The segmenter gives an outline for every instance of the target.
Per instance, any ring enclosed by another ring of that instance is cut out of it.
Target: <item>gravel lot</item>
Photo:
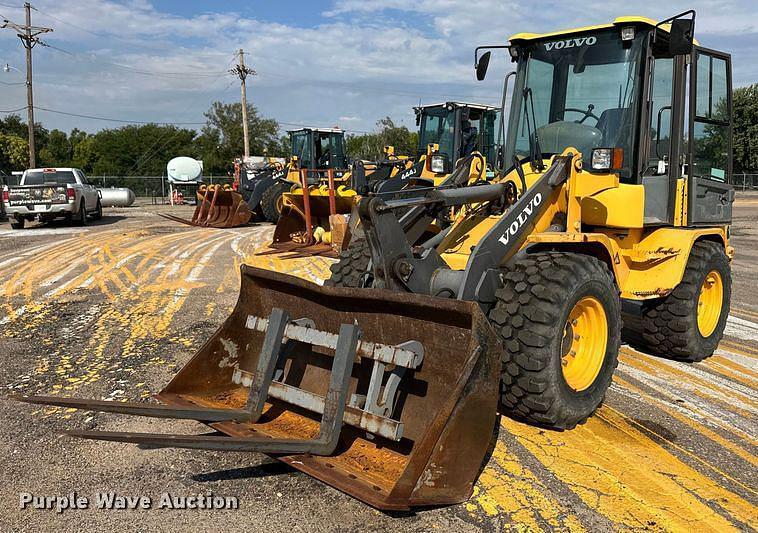
[[[0,531],[190,530],[339,531],[403,531],[600,530],[750,530],[756,528],[756,390],[758,347],[758,195],[742,195],[735,205],[733,306],[726,337],[715,357],[695,365],[675,363],[623,348],[616,379],[600,412],[574,432],[548,432],[501,417],[495,448],[470,501],[462,505],[398,514],[384,514],[264,455],[165,449],[141,449],[137,446],[77,440],[58,434],[59,430],[76,427],[118,431],[207,432],[200,424],[74,412],[23,405],[7,399],[7,394],[53,394],[119,400],[145,398],[160,389],[226,317],[237,299],[240,265],[244,260],[319,281],[328,271],[329,259],[289,260],[251,255],[271,238],[272,226],[264,225],[227,230],[205,230],[178,225],[156,216],[156,211],[168,208],[149,206],[106,210],[104,221],[81,229],[54,224],[17,232],[0,223],[0,409],[2,480],[0,487]],[[210,494],[237,498],[237,510],[173,510],[156,508],[163,492],[178,496]],[[74,492],[91,500],[90,509],[49,510],[19,509],[19,494],[24,492],[44,496],[64,496]],[[109,511],[94,508],[96,493],[152,497],[152,509]],[[191,208],[177,208],[174,213],[189,216]]]

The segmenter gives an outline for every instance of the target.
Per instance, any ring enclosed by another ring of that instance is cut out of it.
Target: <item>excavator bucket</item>
[[[197,204],[192,219],[188,220],[168,214],[161,213],[160,215],[167,219],[194,226],[221,228],[231,228],[245,225],[250,221],[252,214],[247,203],[239,192],[217,185],[210,185],[206,187],[202,186],[197,190]]]
[[[470,497],[493,436],[497,405],[501,347],[494,331],[476,303],[379,290],[324,287],[284,274],[243,266],[241,293],[232,315],[157,397],[161,404],[129,403],[47,397],[19,398],[26,402],[154,417],[192,419],[204,422],[224,435],[178,435],[84,431],[68,432],[76,437],[161,446],[266,453],[381,510],[404,510],[412,507],[460,503]]]

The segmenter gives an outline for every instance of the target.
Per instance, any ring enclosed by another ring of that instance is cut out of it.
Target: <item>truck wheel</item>
[[[77,225],[82,226],[86,226],[88,222],[86,211],[86,207],[84,202],[83,200],[80,206],[77,218]]]
[[[11,228],[15,230],[19,230],[24,229],[25,225],[25,219],[23,218],[12,218],[11,221]]]
[[[103,211],[101,203],[102,202],[98,199],[97,201],[95,213],[93,216],[93,220],[100,221],[103,217]]]
[[[368,243],[365,237],[360,237],[351,239],[347,249],[340,252],[339,258],[338,262],[334,263],[330,266],[331,275],[323,284],[327,286],[333,286],[359,288],[371,286],[371,273],[369,267],[371,255]]]
[[[722,245],[712,242],[703,241],[694,243],[682,280],[669,295],[642,305],[642,333],[643,347],[653,354],[687,362],[697,362],[711,356],[717,347],[723,335],[730,306],[731,288],[731,271],[729,262]]]
[[[261,200],[261,209],[266,220],[272,223],[277,223],[283,207],[283,193],[288,192],[291,188],[292,184],[280,182],[277,182],[266,190],[262,195]]]
[[[559,252],[543,252],[517,259],[503,272],[504,286],[496,292],[497,301],[488,318],[501,336],[504,347],[501,375],[501,405],[505,412],[528,422],[560,429],[570,429],[585,421],[602,402],[617,365],[621,325],[619,292],[605,264],[593,257],[579,254]]]

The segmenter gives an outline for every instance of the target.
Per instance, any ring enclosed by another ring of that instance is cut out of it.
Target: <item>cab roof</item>
[[[508,40],[512,43],[519,41],[530,41],[545,38],[562,36],[591,31],[611,28],[623,25],[633,25],[648,26],[652,28],[656,26],[657,22],[650,18],[639,16],[623,16],[615,18],[612,23],[580,27],[541,34],[533,33],[517,33],[511,36]],[[668,32],[670,28],[670,22],[660,26],[660,30]]]
[[[456,107],[462,107],[478,109],[483,110],[496,110],[500,109],[499,107],[485,104],[474,103],[470,103],[454,101],[449,101],[447,102],[437,103],[435,104],[421,105],[414,108],[415,109],[423,109],[437,107],[443,107],[449,105]]]
[[[304,131],[310,131],[322,133],[344,133],[344,130],[337,128],[327,128],[309,127],[300,128],[295,130],[288,130],[288,133],[294,133]]]

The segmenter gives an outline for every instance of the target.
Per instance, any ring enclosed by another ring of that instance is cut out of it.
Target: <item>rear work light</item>
[[[68,187],[66,193],[67,191],[67,197],[70,202],[74,201],[76,197],[76,194],[74,189],[70,187]]]

